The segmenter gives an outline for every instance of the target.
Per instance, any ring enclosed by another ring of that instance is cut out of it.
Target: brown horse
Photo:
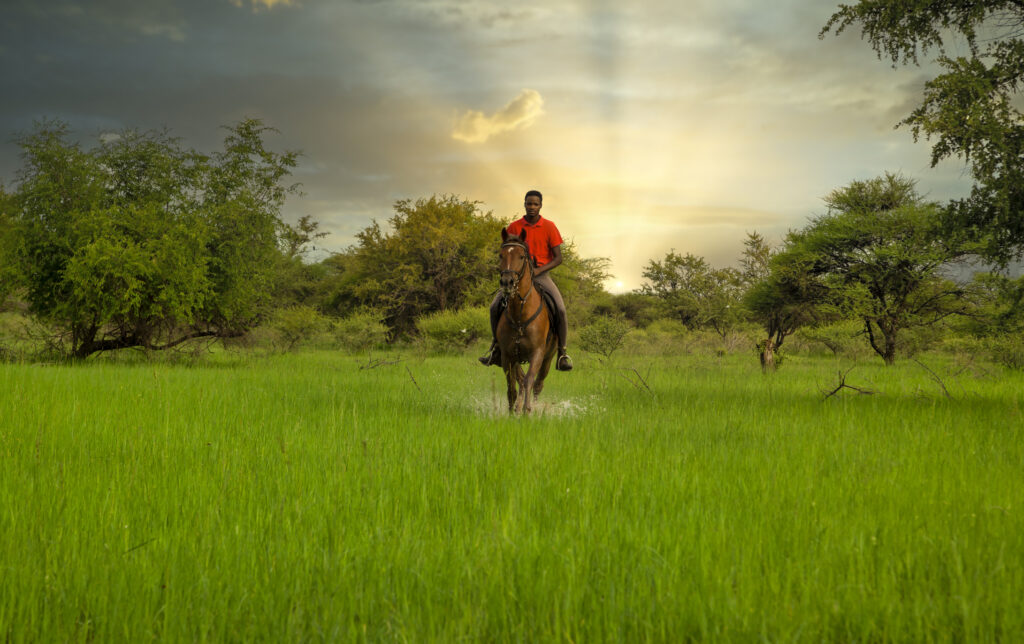
[[[503,241],[500,252],[500,283],[506,299],[506,307],[497,325],[496,336],[501,352],[502,367],[506,375],[509,412],[529,413],[532,409],[531,396],[539,395],[557,349],[557,339],[547,307],[533,282],[534,270],[532,259],[525,243],[527,230],[522,230],[519,236],[511,235],[503,228],[501,232]],[[528,369],[524,375],[521,363],[528,363]]]

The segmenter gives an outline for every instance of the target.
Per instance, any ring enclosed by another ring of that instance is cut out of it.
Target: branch
[[[410,378],[417,389],[422,394],[422,390],[416,381],[411,371],[407,365],[405,367],[407,371]]]
[[[914,357],[913,361],[927,371],[928,373],[935,382],[939,384],[944,394],[947,398],[951,399],[952,397],[941,378],[931,369],[921,362]]]
[[[876,393],[875,391],[862,388],[847,384],[846,381],[846,375],[855,367],[850,367],[846,372],[838,371],[839,383],[832,391],[825,393],[823,389],[824,396],[823,401],[836,394],[841,390],[845,388],[851,389],[861,394],[870,395]]]
[[[646,390],[646,392],[652,396],[654,396],[653,392],[650,388],[645,378],[634,368],[624,369],[622,371],[632,371],[636,376],[637,380],[635,382],[633,378],[626,374],[620,373],[619,375],[624,378],[637,389],[642,391]]]
[[[391,361],[387,361],[383,359],[378,359],[374,360],[369,357],[367,364],[359,367],[360,370],[373,369],[382,366],[391,365],[399,363],[403,361],[403,360],[400,356],[396,359]]]

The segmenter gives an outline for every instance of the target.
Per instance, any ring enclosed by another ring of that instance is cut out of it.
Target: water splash
[[[592,395],[585,397],[555,399],[544,397],[534,400],[531,416],[536,417],[563,418],[574,418],[590,413],[604,411],[597,404],[597,397]],[[491,396],[481,395],[464,398],[464,403],[474,415],[489,417],[504,417],[508,415],[507,404],[504,392],[500,394]]]

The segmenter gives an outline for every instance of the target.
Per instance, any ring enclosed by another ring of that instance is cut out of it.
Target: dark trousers
[[[558,338],[559,349],[565,349],[567,342],[567,316],[564,301],[557,287],[550,276],[550,271],[534,278],[534,282],[551,295],[558,312],[558,320],[556,331]],[[490,307],[490,318],[492,333],[492,337],[496,337],[496,328],[503,309],[502,304],[503,295],[500,291],[494,299]]]

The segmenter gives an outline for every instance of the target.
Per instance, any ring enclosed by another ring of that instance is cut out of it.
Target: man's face
[[[527,217],[533,219],[539,216],[539,213],[542,206],[541,199],[535,195],[531,195],[525,199],[524,205],[526,214]]]

